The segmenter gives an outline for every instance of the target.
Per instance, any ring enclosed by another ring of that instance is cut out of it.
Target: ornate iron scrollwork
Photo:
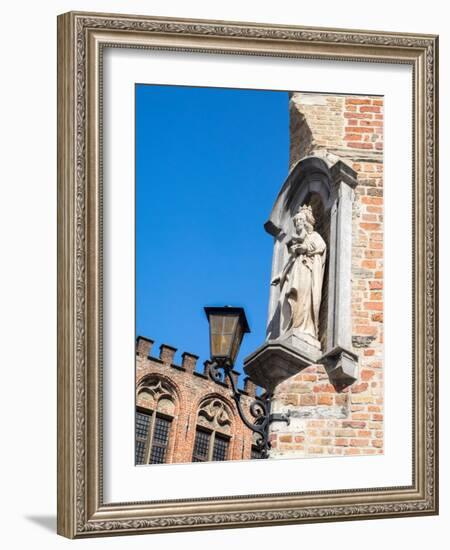
[[[246,427],[256,434],[256,439],[254,443],[255,448],[263,459],[268,458],[271,445],[269,438],[269,426],[272,421],[283,421],[289,423],[289,414],[270,414],[270,407],[272,395],[269,391],[265,391],[261,396],[257,396],[254,401],[250,404],[249,410],[254,420],[250,421],[247,417],[242,406],[241,400],[242,394],[238,389],[232,374],[233,365],[226,360],[213,362],[209,366],[209,375],[214,382],[224,383],[227,379],[230,384],[232,392],[232,396],[234,400],[240,417]]]

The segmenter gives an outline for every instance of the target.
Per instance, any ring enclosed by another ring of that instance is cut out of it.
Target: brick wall
[[[138,337],[136,347],[136,389],[141,388],[143,382],[148,379],[161,381],[171,388],[174,399],[174,406],[169,415],[173,417],[170,430],[169,444],[166,455],[166,462],[171,463],[191,462],[197,425],[205,425],[205,421],[198,417],[198,413],[201,406],[209,397],[216,397],[225,404],[227,410],[231,412],[231,424],[224,427],[223,434],[230,436],[229,453],[228,460],[251,459],[252,433],[241,421],[234,403],[231,397],[231,390],[227,384],[213,382],[206,374],[206,363],[202,373],[196,370],[198,357],[190,353],[183,352],[181,364],[176,364],[174,360],[177,349],[164,344],[160,346],[158,357],[150,355],[154,342],[146,338]],[[252,382],[246,379],[244,389],[241,393],[241,401],[247,415],[250,419],[249,406],[255,396],[256,388]],[[137,406],[144,409],[149,406],[143,395],[137,391]],[[238,373],[233,374],[237,381]]]
[[[358,181],[353,208],[352,275],[352,339],[354,350],[359,355],[359,376],[357,382],[344,390],[332,386],[322,365],[313,365],[281,384],[277,389],[273,406],[274,411],[291,410],[291,424],[275,423],[271,427],[272,453],[273,458],[288,456],[366,455],[383,453],[383,172],[383,99],[378,97],[345,96],[293,93],[290,100],[291,140],[290,168],[305,156],[316,155],[333,164],[339,159],[350,165],[357,173]]]
[[[292,93],[289,104],[290,116],[290,169],[304,157],[314,155],[321,156],[326,155],[335,161],[339,159],[351,165],[361,159],[382,166],[383,134],[383,100],[378,97],[343,96],[320,94]]]

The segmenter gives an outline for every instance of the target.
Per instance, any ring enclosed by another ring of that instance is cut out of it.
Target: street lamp
[[[266,387],[263,394],[256,397],[249,407],[253,420],[249,421],[244,413],[241,402],[241,393],[237,388],[235,381],[231,373],[242,342],[244,334],[250,332],[244,309],[240,307],[223,306],[225,307],[204,307],[209,324],[211,362],[209,368],[209,375],[214,381],[219,382],[229,381],[232,392],[232,396],[236,404],[239,415],[245,425],[252,431],[257,434],[255,445],[262,458],[267,458],[270,449],[269,432],[269,425],[273,420],[289,422],[289,418],[284,415],[270,414],[271,393]]]
[[[211,360],[215,362],[233,365],[237,356],[244,334],[250,332],[244,309],[239,307],[224,306],[226,307],[205,307],[204,309],[208,319],[210,331],[210,342]]]

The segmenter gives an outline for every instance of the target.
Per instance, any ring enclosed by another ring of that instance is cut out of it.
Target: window
[[[192,462],[211,461],[224,461],[229,459],[229,449],[231,438],[233,433],[232,426],[232,420],[233,416],[230,407],[218,396],[211,396],[206,399],[200,404],[196,421],[197,425],[192,458]]]
[[[143,464],[145,461],[145,452],[146,444],[148,437],[150,419],[150,415],[142,412],[136,411],[136,434],[135,457],[135,464]]]
[[[144,464],[158,464],[165,463],[170,431],[171,420],[151,411],[138,411],[136,413],[136,436],[135,461],[137,465]]]
[[[167,462],[168,458],[167,451],[168,451],[172,421],[176,414],[175,393],[172,386],[167,380],[163,380],[156,377],[148,377],[140,383],[137,393],[137,403],[135,427],[136,432],[135,457],[135,465],[148,464],[159,464]]]
[[[213,432],[209,432],[201,428],[197,428],[192,460],[193,462],[212,461],[222,461],[227,460],[228,456],[229,438],[219,433]]]
[[[168,443],[170,427],[170,420],[166,419],[156,416],[154,424],[154,430],[151,447],[150,458],[150,463],[165,463],[165,456]]]
[[[211,436],[211,433],[198,429],[197,429],[194,447],[193,457],[192,462],[198,462],[207,461],[209,454],[209,448]]]
[[[228,451],[228,446],[229,442],[228,438],[224,437],[217,433],[215,435],[213,448],[212,455],[212,461],[222,461],[227,459]]]

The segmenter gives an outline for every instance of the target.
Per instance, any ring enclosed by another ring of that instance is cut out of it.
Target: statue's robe
[[[314,231],[306,236],[302,244],[307,248],[307,252],[289,259],[290,266],[285,278],[280,297],[281,307],[281,328],[283,333],[293,328],[297,334],[301,333],[307,334],[318,340],[318,327],[322,288],[326,257],[326,244],[320,235]]]

